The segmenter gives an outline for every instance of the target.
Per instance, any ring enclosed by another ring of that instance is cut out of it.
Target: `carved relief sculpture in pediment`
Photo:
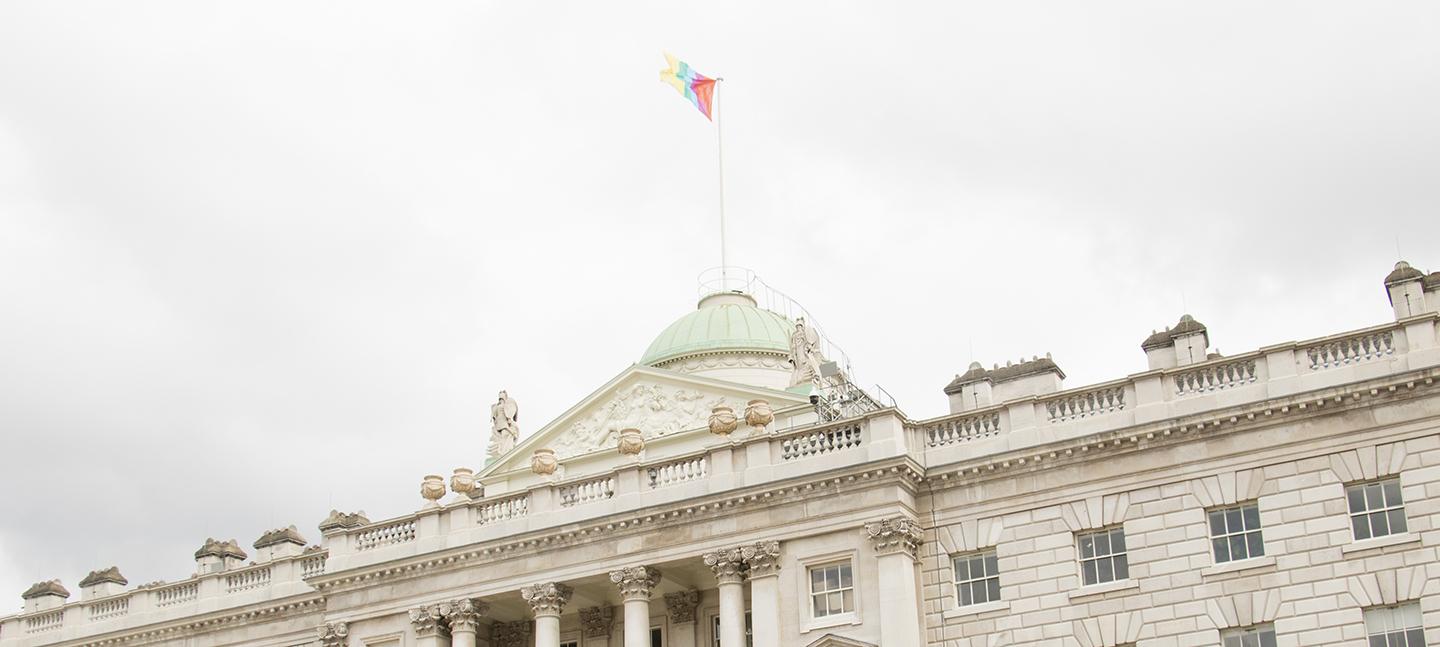
[[[622,429],[633,428],[641,430],[646,438],[669,435],[685,430],[702,428],[707,425],[713,407],[734,405],[724,397],[700,392],[696,390],[642,382],[623,389],[607,402],[597,407],[587,416],[572,423],[551,445],[559,458],[567,458],[599,450],[617,447]]]

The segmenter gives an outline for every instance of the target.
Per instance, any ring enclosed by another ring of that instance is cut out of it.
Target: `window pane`
[[[818,592],[824,589],[824,578],[823,569],[811,569],[812,583],[811,588],[812,592]]]
[[[1391,533],[1402,533],[1407,531],[1407,523],[1405,517],[1403,508],[1396,508],[1388,511],[1387,516]]]
[[[1226,511],[1226,519],[1227,531],[1232,533],[1241,531],[1243,528],[1241,512],[1238,508],[1233,508]]]
[[[1096,569],[1095,562],[1093,560],[1082,562],[1083,583],[1087,585],[1097,583],[1096,576]]]
[[[1372,534],[1377,537],[1384,536],[1390,534],[1389,527],[1386,515],[1383,511],[1381,512],[1374,512],[1369,515]]]
[[[1242,643],[1243,647],[1259,647],[1258,635],[1251,632],[1242,633]]]
[[[1420,607],[1418,602],[1412,602],[1401,605],[1395,609],[1396,615],[1397,627],[1402,628],[1413,628],[1422,626],[1422,620]]]
[[[853,594],[853,590],[845,590],[842,595],[842,608],[844,612],[850,612],[854,610]]]
[[[1355,538],[1358,540],[1369,539],[1371,536],[1367,519],[1367,515],[1361,514],[1352,517],[1352,526]]]
[[[1080,537],[1080,550],[1082,558],[1090,558],[1094,556],[1094,543],[1093,536],[1089,535],[1085,535]]]
[[[988,576],[995,576],[998,572],[998,561],[996,553],[991,552],[985,556],[985,574]]]
[[[843,611],[843,594],[839,592],[826,594],[828,595],[827,606],[832,613],[837,613]]]
[[[826,590],[834,590],[840,588],[839,568],[827,568],[825,572],[825,582]]]
[[[814,616],[818,618],[827,615],[826,610],[824,596],[814,596],[813,601],[814,610],[813,611]]]
[[[1382,482],[1382,486],[1387,507],[1400,505],[1403,503],[1398,478]]]
[[[1230,548],[1232,559],[1239,560],[1248,558],[1246,550],[1246,545],[1244,535],[1231,535],[1229,539]]]
[[[958,584],[957,589],[958,601],[960,605],[967,606],[973,603],[973,600],[971,596],[971,590],[969,586],[965,584]]]
[[[848,588],[853,586],[853,578],[851,564],[845,564],[840,567],[840,580],[842,588]]]
[[[1387,639],[1392,646],[1405,647],[1405,631],[1397,631],[1387,634]]]
[[[1262,532],[1256,531],[1247,533],[1247,541],[1248,555],[1250,558],[1259,557],[1264,555]]]
[[[1128,559],[1126,555],[1119,555],[1114,558],[1114,563],[1116,579],[1128,579]]]
[[[1384,634],[1379,634],[1369,636],[1369,647],[1387,647],[1387,643]]]
[[[954,561],[955,575],[956,581],[965,581],[970,579],[968,564],[968,560],[962,559],[957,559]]]
[[[980,556],[977,555],[969,560],[969,569],[973,578],[979,578],[984,577],[985,573],[984,568],[984,559]]]
[[[1408,642],[1407,647],[1424,647],[1426,643],[1424,638],[1423,629],[1419,628],[1414,628],[1407,631]]]
[[[988,602],[989,600],[986,595],[987,591],[984,580],[977,580],[971,584],[972,590],[972,598],[978,603]]]
[[[987,581],[988,592],[987,601],[995,601],[1000,599],[1000,587],[998,578],[992,578]]]
[[[1241,641],[1238,635],[1231,634],[1225,637],[1224,640],[1224,647],[1240,647]]]
[[[1212,540],[1215,558],[1216,563],[1220,563],[1227,562],[1231,560],[1227,539],[1223,537],[1219,537]]]
[[[1347,489],[1347,496],[1351,513],[1358,513],[1365,510],[1363,486],[1353,486]]]
[[[1210,532],[1212,536],[1216,536],[1225,534],[1224,521],[1224,511],[1216,510],[1209,513],[1209,520]]]
[[[1367,508],[1372,510],[1384,507],[1383,502],[1381,486],[1377,483],[1373,483],[1365,485],[1365,496]]]
[[[1112,553],[1126,552],[1125,541],[1123,528],[1117,528],[1110,532],[1110,542]]]
[[[1109,582],[1115,579],[1114,575],[1112,558],[1102,558],[1097,560],[1098,578],[1098,582]]]
[[[1260,521],[1258,505],[1247,506],[1243,509],[1244,517],[1244,526],[1246,530],[1260,529]]]
[[[1272,630],[1261,631],[1260,640],[1261,647],[1276,647],[1277,644],[1275,632]]]
[[[1095,539],[1095,551],[1097,556],[1102,556],[1111,554],[1110,539],[1110,535],[1108,533],[1099,535]]]

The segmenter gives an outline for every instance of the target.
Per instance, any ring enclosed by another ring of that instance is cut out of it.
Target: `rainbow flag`
[[[709,119],[713,120],[711,111],[716,80],[697,73],[687,64],[677,59],[669,53],[664,53],[669,67],[659,72],[661,81],[673,87]]]

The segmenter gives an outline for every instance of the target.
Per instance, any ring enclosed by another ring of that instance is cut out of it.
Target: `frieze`
[[[595,407],[588,416],[571,424],[550,446],[559,458],[566,458],[591,452],[615,447],[622,429],[633,428],[641,430],[646,438],[669,435],[706,426],[712,407],[726,405],[739,406],[742,402],[695,390],[641,382],[624,389],[605,404]]]

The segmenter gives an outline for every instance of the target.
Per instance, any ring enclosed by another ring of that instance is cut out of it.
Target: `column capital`
[[[707,553],[702,556],[704,563],[712,570],[719,584],[742,583],[746,573],[746,566],[744,558],[739,549],[726,549],[718,551]]]
[[[636,566],[610,571],[609,576],[610,580],[618,586],[623,600],[639,599],[648,600],[655,585],[659,582],[660,576],[659,570],[648,566]]]
[[[348,641],[348,624],[342,620],[337,622],[328,622],[317,627],[317,632],[319,641],[322,647],[344,647]]]
[[[665,594],[664,599],[669,620],[672,623],[695,622],[695,614],[701,594],[695,590],[687,590]]]
[[[532,623],[527,620],[508,622],[496,622],[492,624],[492,641],[495,647],[526,647],[529,643],[529,637],[532,632]]]
[[[752,580],[759,577],[778,576],[780,568],[780,546],[778,541],[761,541],[750,545],[743,546],[739,549],[747,567],[749,576]]]
[[[579,609],[583,638],[607,638],[612,634],[613,620],[613,607],[607,606],[598,606]]]
[[[444,621],[449,602],[433,604],[408,610],[408,616],[417,637],[429,637],[439,635],[448,631],[448,627]]]
[[[923,531],[917,522],[905,517],[895,517],[865,524],[864,532],[871,541],[874,551],[879,555],[902,553],[909,555],[913,559],[917,559],[919,546],[923,543]]]
[[[487,614],[489,609],[488,604],[480,600],[469,598],[462,598],[447,603],[448,607],[446,619],[452,632],[476,631],[479,620]]]
[[[531,607],[534,616],[550,615],[559,616],[564,606],[570,600],[574,590],[566,584],[555,582],[546,582],[523,587],[520,591],[522,597]]]

